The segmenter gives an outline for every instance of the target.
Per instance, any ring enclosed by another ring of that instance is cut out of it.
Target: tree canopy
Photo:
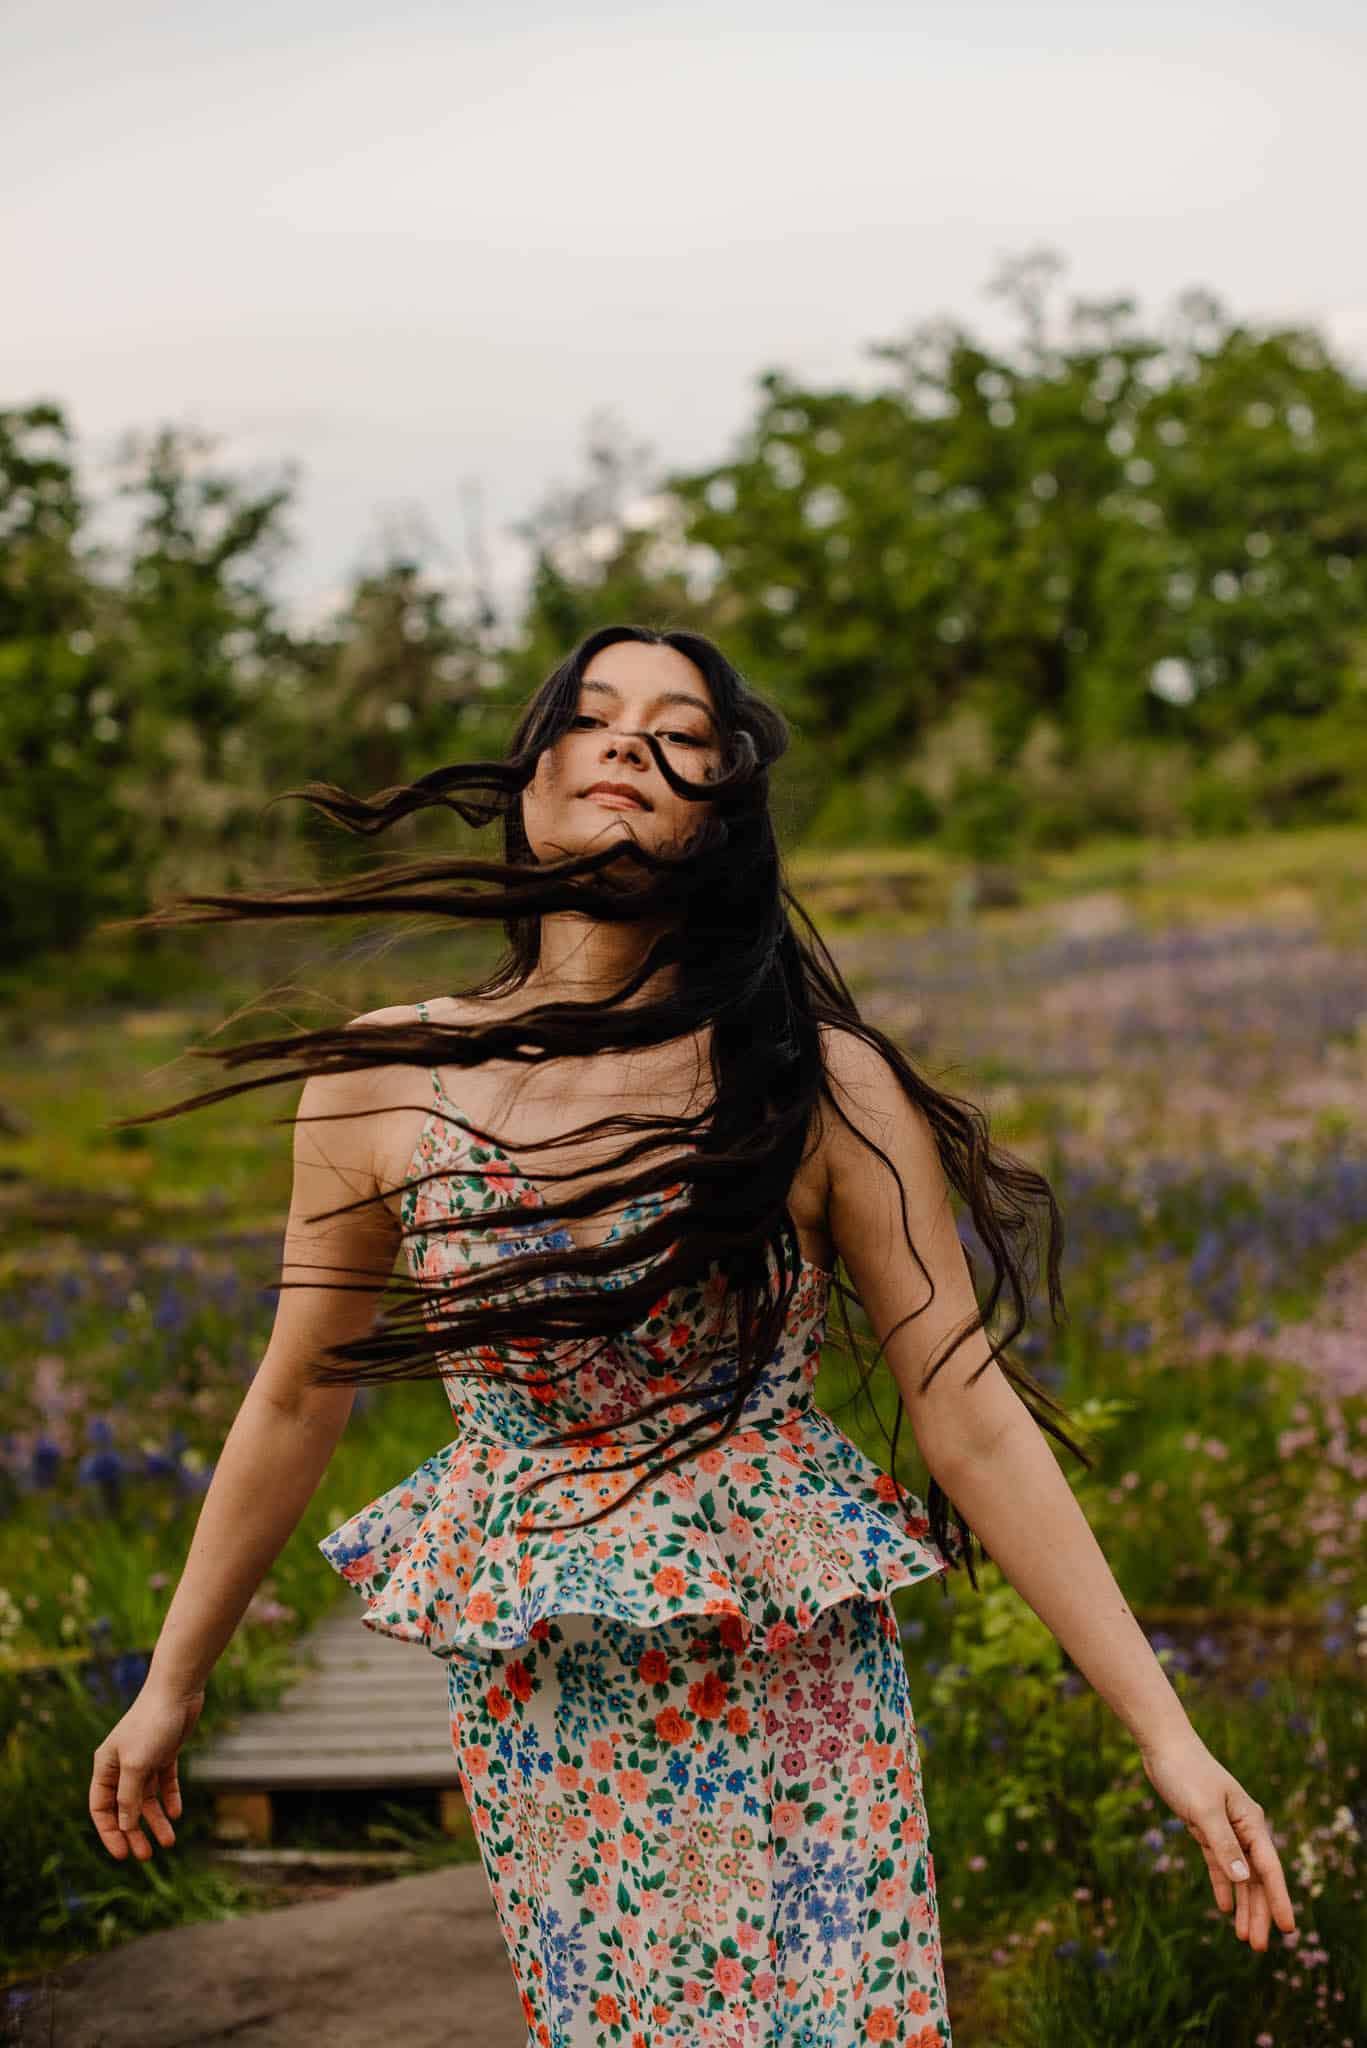
[[[211,883],[273,858],[302,828],[269,797],[313,776],[371,793],[453,758],[500,750],[518,702],[584,632],[616,617],[707,631],[793,721],[792,829],[820,838],[937,835],[977,850],[1071,839],[1098,827],[1187,829],[1356,811],[1367,767],[1367,385],[1311,328],[1254,328],[1200,289],[1185,292],[1156,331],[1126,298],[1053,305],[1060,259],[1038,250],[1007,264],[990,286],[1017,321],[1013,345],[992,347],[946,316],[869,345],[866,385],[816,389],[776,366],[758,374],[753,415],[729,452],[700,469],[658,474],[644,448],[602,419],[591,427],[586,480],[552,493],[517,528],[531,559],[525,604],[503,620],[480,574],[453,592],[409,541],[356,571],[334,617],[306,633],[289,627],[274,582],[289,544],[294,473],[263,483],[226,474],[206,436],[167,427],[124,442],[116,488],[133,517],[123,550],[95,546],[68,419],[54,398],[0,411],[0,930],[0,970],[74,943],[105,916],[136,913],[165,881]]]

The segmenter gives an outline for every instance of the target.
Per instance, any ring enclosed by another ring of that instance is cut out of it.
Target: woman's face
[[[582,679],[576,718],[568,730],[539,756],[535,773],[522,795],[524,829],[534,855],[541,860],[594,850],[629,835],[653,851],[681,843],[712,806],[674,795],[662,777],[642,733],[654,734],[672,770],[692,782],[718,777],[722,764],[721,735],[709,686],[693,663],[672,647],[621,640],[594,654]],[[630,794],[623,798],[593,785],[618,784]]]

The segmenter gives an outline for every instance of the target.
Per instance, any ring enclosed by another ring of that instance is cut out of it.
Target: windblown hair
[[[482,1023],[357,1023],[193,1051],[230,1067],[284,1059],[289,1065],[120,1122],[119,1127],[158,1120],[281,1080],[375,1066],[471,1067],[490,1059],[522,1063],[660,1044],[709,1031],[712,1101],[694,1117],[618,1113],[581,1124],[537,1151],[622,1134],[627,1140],[588,1192],[573,1193],[574,1170],[526,1182],[544,1201],[516,1205],[518,1236],[560,1241],[443,1276],[441,1287],[391,1275],[396,1301],[365,1336],[321,1351],[314,1385],[490,1377],[545,1389],[565,1339],[569,1372],[583,1370],[585,1337],[611,1342],[679,1287],[722,1271],[735,1324],[720,1378],[709,1355],[679,1362],[678,1376],[706,1380],[705,1396],[668,1437],[647,1447],[665,1456],[585,1522],[613,1511],[661,1472],[725,1440],[781,1338],[802,1256],[787,1202],[814,1120],[828,1103],[848,1125],[823,1064],[823,1028],[838,1027],[877,1047],[932,1130],[947,1180],[964,1202],[993,1269],[986,1300],[926,1374],[927,1383],[974,1330],[988,1330],[992,1356],[1040,1425],[1091,1467],[1091,1458],[1049,1418],[1067,1413],[1007,1351],[1024,1326],[1039,1272],[1042,1220],[1047,1222],[1047,1293],[1055,1322],[1063,1313],[1060,1212],[1048,1180],[992,1143],[983,1111],[934,1087],[883,1033],[866,1023],[830,954],[787,886],[769,810],[769,771],[789,745],[789,726],[702,634],[617,624],[590,633],[529,699],[505,759],[452,763],[366,799],[317,781],[288,791],[353,834],[376,835],[423,808],[446,805],[474,828],[502,820],[503,860],[452,856],[404,859],[333,885],[171,897],[132,924],[146,926],[369,913],[502,922],[507,951],[472,996],[515,994],[538,962],[542,915],[571,910],[593,919],[655,920],[660,934],[621,987],[598,1000],[549,1002]],[[572,726],[584,670],[598,651],[623,639],[673,647],[708,681],[723,735],[722,775],[697,784],[677,776],[653,733],[642,733],[661,776],[676,795],[711,806],[681,845],[652,851],[625,834],[595,851],[538,861],[525,835],[520,798],[542,752]],[[563,1224],[625,1202],[638,1207],[684,1185],[685,1202],[598,1246],[573,1245]],[[973,1585],[972,1531],[932,1477],[927,1502],[931,1533],[951,1566],[965,1561]],[[882,1347],[866,1365],[848,1311],[857,1294],[835,1276],[844,1341],[865,1386]],[[512,1211],[502,1204],[449,1219],[450,1230],[507,1232]],[[556,1431],[533,1448],[565,1447],[602,1431],[596,1423]],[[653,1000],[630,1001],[663,969],[675,969],[672,991]],[[677,1387],[632,1411],[639,1419],[688,1402]],[[1005,1292],[1010,1315],[999,1336],[989,1330]],[[468,1131],[501,1151],[500,1139],[462,1117]],[[625,1471],[644,1460],[634,1456],[594,1471]],[[328,1217],[382,1200],[378,1190]],[[427,1238],[442,1233],[442,1219],[422,1223]],[[528,1377],[516,1374],[512,1353],[526,1356]],[[880,1146],[855,1135],[897,1173]],[[889,1445],[895,1466],[901,1407]],[[443,1169],[403,1183],[413,1190]]]

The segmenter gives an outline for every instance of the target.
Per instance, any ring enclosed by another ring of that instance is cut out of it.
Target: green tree
[[[676,555],[694,565],[685,605],[671,571],[657,571],[603,489],[568,507],[575,546],[539,557],[527,645],[560,644],[603,609],[695,614],[779,695],[838,781],[914,755],[929,731],[967,705],[987,708],[1002,772],[1043,717],[1077,750],[1176,737],[1203,748],[1273,717],[1321,718],[1354,692],[1367,611],[1364,535],[1367,388],[1313,333],[1295,328],[1254,334],[1201,291],[1181,297],[1170,333],[1148,331],[1130,299],[1074,300],[1060,317],[1048,297],[1062,260],[1042,250],[1007,264],[989,287],[1015,311],[1022,333],[1010,348],[990,349],[954,320],[936,318],[867,351],[892,372],[871,390],[812,390],[777,368],[760,375],[757,414],[725,461],[659,481]]]
[[[503,653],[503,680],[491,701],[509,710],[523,700],[579,639],[607,619],[622,619],[662,627],[700,624],[709,609],[691,582],[679,506],[657,489],[650,446],[633,439],[610,412],[599,412],[589,423],[586,451],[589,474],[581,483],[548,491],[539,505],[512,529],[530,550],[531,562],[524,614]]]
[[[140,857],[137,833],[113,786],[129,747],[122,623],[117,605],[96,574],[99,551],[81,544],[86,507],[77,481],[69,426],[60,405],[42,400],[0,413],[0,767],[5,797],[0,809],[0,966],[10,968],[46,950],[72,945],[98,916],[122,912],[137,895]]]
[[[418,776],[472,748],[490,691],[502,678],[491,639],[498,617],[477,559],[473,585],[461,598],[437,577],[423,557],[435,544],[425,530],[406,535],[393,530],[383,539],[377,561],[358,569],[338,614],[296,655],[308,675],[312,733],[308,774],[369,794]]]
[[[137,507],[124,595],[132,648],[128,682],[146,716],[193,738],[203,779],[220,784],[230,763],[230,740],[250,726],[256,699],[270,684],[273,663],[290,648],[270,584],[291,541],[282,520],[292,500],[295,476],[292,464],[286,480],[255,491],[211,463],[215,441],[196,429],[162,427],[150,436],[128,435],[119,448],[117,495]]]

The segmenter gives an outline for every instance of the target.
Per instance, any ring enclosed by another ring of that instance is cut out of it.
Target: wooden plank
[[[376,1769],[383,1769],[388,1758],[398,1755],[423,1755],[427,1757],[445,1757],[448,1750],[455,1764],[455,1749],[448,1743],[436,1743],[418,1736],[398,1749],[386,1743],[359,1741],[349,1735],[332,1735],[306,1729],[250,1729],[238,1737],[228,1737],[213,1748],[213,1768],[225,1763],[256,1763],[263,1773],[281,1763],[303,1763],[313,1756],[322,1764],[337,1757],[352,1757],[357,1761],[364,1759]],[[202,1768],[199,1783],[210,1784]]]
[[[407,1872],[421,1865],[421,1858],[415,1851],[391,1850],[330,1849],[266,1846],[237,1848],[219,1847],[210,1852],[214,1863],[267,1874],[277,1871],[315,1871],[327,1874],[362,1872]]]
[[[298,1679],[287,1688],[276,1707],[238,1717],[234,1723],[185,1755],[187,1780],[232,1796],[268,1795],[270,1789],[369,1789],[434,1787],[459,1800],[459,1775],[451,1737],[445,1667],[426,1649],[363,1627],[353,1605],[344,1603],[297,1643]],[[253,1809],[252,1824],[259,1830],[265,1816]]]
[[[351,1789],[355,1790],[430,1789],[458,1786],[458,1776],[453,1755],[434,1753],[386,1759],[346,1756],[320,1761],[313,1756],[291,1762],[280,1758],[264,1768],[257,1759],[227,1760],[213,1764],[211,1776],[197,1776],[193,1782],[216,1792],[220,1787],[259,1788],[263,1791]],[[186,1785],[192,1782],[187,1768]]]
[[[379,1682],[372,1675],[347,1673],[334,1679],[319,1680],[310,1678],[282,1695],[277,1711],[298,1708],[329,1712],[336,1708],[355,1710],[367,1707],[374,1713],[406,1710],[411,1704],[423,1712],[446,1711],[446,1690],[439,1682],[435,1694],[437,1705],[433,1709],[433,1692],[430,1686],[393,1685]]]
[[[243,1716],[216,1739],[232,1744],[252,1730],[268,1725],[303,1738],[316,1731],[334,1742],[345,1737],[363,1746],[384,1748],[407,1739],[431,1738],[435,1724],[445,1727],[445,1714],[434,1717],[422,1701],[382,1704],[360,1698],[348,1703],[334,1702],[324,1710],[312,1705],[282,1707],[268,1715]]]
[[[385,1695],[418,1692],[440,1696],[446,1692],[447,1669],[427,1653],[420,1653],[425,1662],[409,1668],[383,1661],[374,1663],[326,1662],[298,1670],[291,1682],[291,1689],[298,1686],[369,1685],[379,1694]]]

